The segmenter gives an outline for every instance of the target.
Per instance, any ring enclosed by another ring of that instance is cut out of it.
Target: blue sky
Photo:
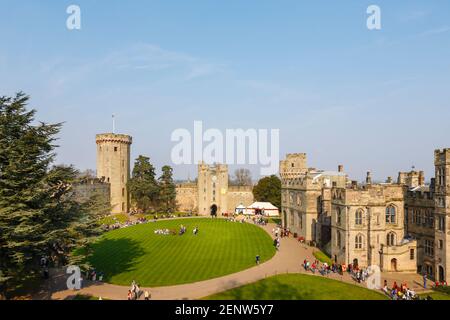
[[[202,120],[206,128],[280,128],[280,157],[289,152],[307,152],[310,166],[334,170],[340,162],[354,179],[362,180],[369,169],[377,180],[396,175],[399,170],[409,170],[412,165],[425,170],[428,179],[433,173],[433,149],[450,147],[450,1],[440,1],[260,1],[112,1],[0,0],[2,15],[0,22],[0,95],[11,95],[21,89],[32,96],[32,106],[38,110],[38,119],[50,122],[65,122],[59,141],[58,162],[75,165],[81,169],[95,168],[95,133],[111,132],[111,113],[117,114],[117,131],[134,136],[132,156],[147,154],[157,167],[170,162],[171,132],[179,127],[193,130],[193,120]],[[372,3],[381,7],[383,29],[370,32],[366,27],[366,9]],[[66,9],[71,3],[81,6],[82,31],[69,31],[66,27]],[[175,166],[176,178],[195,177],[195,166]],[[250,167],[257,176],[258,168]]]

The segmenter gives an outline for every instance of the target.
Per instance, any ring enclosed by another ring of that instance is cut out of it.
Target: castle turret
[[[449,235],[450,219],[450,149],[435,150],[435,179],[434,183],[435,195],[435,245],[437,249],[435,252],[435,278],[440,281],[450,281],[450,277],[448,273],[450,269],[450,235]]]
[[[127,135],[108,133],[106,134],[99,134],[96,136],[97,152],[97,178],[103,178],[106,182],[110,183],[112,213],[128,213],[130,205],[129,194],[127,188],[127,183],[130,178],[130,147],[132,143],[132,137]]]

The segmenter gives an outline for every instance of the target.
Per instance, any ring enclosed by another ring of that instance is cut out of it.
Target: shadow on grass
[[[107,282],[113,277],[125,272],[132,271],[139,258],[143,256],[145,252],[139,242],[125,238],[119,239],[102,239],[94,245],[94,252],[88,259],[88,260],[99,274],[101,271],[104,275],[104,281]]]

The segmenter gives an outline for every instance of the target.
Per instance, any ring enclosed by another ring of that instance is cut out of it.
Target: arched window
[[[358,234],[355,238],[355,249],[363,249],[363,236],[362,234]]]
[[[357,210],[355,214],[355,225],[362,225],[362,220],[363,214],[362,210]]]
[[[397,223],[396,222],[396,208],[392,205],[391,205],[386,208],[386,223],[391,224]]]
[[[387,246],[395,246],[396,244],[396,234],[394,232],[390,232],[389,234],[388,232],[387,239]]]

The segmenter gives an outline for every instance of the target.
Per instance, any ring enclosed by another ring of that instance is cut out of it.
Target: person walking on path
[[[256,265],[259,265],[260,263],[260,256],[258,255],[256,255]]]

